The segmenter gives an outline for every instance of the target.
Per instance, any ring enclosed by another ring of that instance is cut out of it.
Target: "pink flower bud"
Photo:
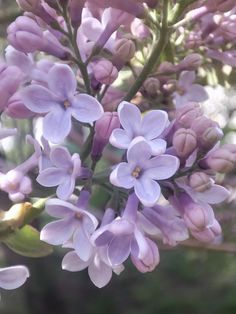
[[[177,156],[181,157],[186,158],[196,149],[197,145],[197,140],[195,132],[190,129],[186,129],[182,128],[176,131],[173,137],[173,147],[175,148],[177,155]]]
[[[153,271],[158,264],[159,264],[160,258],[158,248],[156,244],[151,240],[147,238],[146,239],[147,243],[148,241],[149,248],[147,253],[146,256],[141,259],[140,259],[132,254],[131,257],[131,259],[133,263],[140,272],[144,273]]]
[[[203,112],[199,104],[197,103],[190,103],[186,105],[177,109],[176,112],[176,120],[181,126],[186,128],[190,128],[193,122],[197,118],[202,116],[203,114]]]
[[[7,104],[7,106],[4,112],[10,117],[16,119],[26,119],[31,118],[36,115],[32,112],[26,107],[25,106],[21,99],[20,95],[17,93],[10,98]]]
[[[203,192],[211,188],[213,184],[212,180],[211,179],[208,175],[203,172],[196,172],[191,175],[190,176],[188,180],[190,187],[192,187],[195,191],[199,192]]]
[[[9,43],[16,49],[25,53],[34,52],[41,49],[44,43],[43,37],[43,33],[41,29],[37,23],[32,19],[26,16],[20,16],[11,24],[10,25],[7,30]]]
[[[157,78],[151,77],[147,79],[146,79],[143,85],[143,86],[145,90],[148,95],[153,96],[157,95],[159,90],[160,90],[160,82]]]
[[[201,167],[208,168],[221,173],[228,173],[232,171],[234,169],[235,165],[235,157],[233,153],[228,150],[224,148],[219,148],[210,153],[207,157],[200,161],[199,164]]]
[[[117,78],[118,76],[118,72],[117,68],[113,66],[113,65],[109,60],[103,59],[101,60],[100,60],[94,65],[93,70],[94,78],[95,76],[96,80],[102,84],[109,85],[113,83]]]
[[[216,219],[214,219],[213,224],[208,227],[202,231],[198,232],[194,231],[191,231],[192,235],[198,240],[202,242],[207,243],[213,242],[217,239],[216,238],[221,236],[222,232],[222,231],[221,227]]]
[[[193,71],[199,68],[199,65],[200,67],[202,63],[202,59],[201,55],[197,54],[198,53],[194,53],[187,56],[181,61],[177,67],[178,70],[181,71],[187,70],[189,71]]]
[[[198,232],[203,230],[210,225],[211,225],[212,221],[212,216],[213,212],[211,208],[210,212],[209,209],[204,207],[199,204],[193,202],[188,204],[185,208],[185,212],[183,217],[186,225],[191,231],[196,231]]]
[[[193,121],[193,122],[191,126],[191,129],[194,130],[198,137],[201,137],[205,131],[209,128],[215,127],[219,127],[217,123],[213,121],[204,115],[200,115],[202,116],[196,117]]]
[[[82,13],[83,7],[84,9],[85,0],[70,0],[69,5],[69,12],[71,20],[72,26],[76,28],[81,24],[81,19]]]
[[[131,24],[131,31],[133,35],[140,39],[144,39],[150,36],[150,31],[148,27],[143,23],[143,21],[137,18],[135,18],[133,22]]]
[[[120,127],[120,124],[117,112],[105,112],[102,117],[98,120],[96,121],[95,128],[95,132],[92,149],[92,158],[96,160],[98,160],[101,156],[103,150],[106,145],[108,144],[110,136],[113,130]]]
[[[125,62],[126,62],[130,61],[133,57],[135,53],[136,50],[135,45],[133,41],[125,38],[118,40],[115,45],[115,56],[124,61]]]
[[[216,143],[222,139],[224,134],[223,135],[223,131],[218,127],[209,127],[203,132],[201,137],[199,137],[198,142],[200,146],[201,147],[208,150],[214,147]]]
[[[171,63],[172,62],[165,61],[163,62],[162,62],[158,68],[158,73],[160,73],[171,74],[176,72],[176,66]]]

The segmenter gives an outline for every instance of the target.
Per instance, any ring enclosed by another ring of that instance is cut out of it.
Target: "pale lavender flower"
[[[136,137],[141,136],[147,141],[150,146],[152,150],[153,155],[163,154],[166,149],[166,142],[162,139],[159,138],[161,134],[165,129],[168,125],[168,116],[166,112],[159,110],[153,110],[145,114],[143,118],[140,111],[138,107],[130,103],[126,102],[122,102],[118,108],[118,113],[120,122],[123,129],[115,129],[112,133],[110,139],[110,143],[114,146],[123,149],[128,149],[132,140]]]
[[[22,90],[22,98],[27,108],[34,112],[41,114],[46,114],[43,121],[43,135],[46,139],[56,143],[61,142],[69,133],[71,129],[71,118],[72,116],[77,120],[81,122],[91,123],[99,119],[103,113],[103,109],[100,103],[93,97],[86,94],[77,94],[76,92],[77,82],[74,73],[68,65],[57,64],[51,68],[48,74],[48,88],[38,85],[31,85]]]
[[[54,217],[59,219],[46,225],[42,230],[40,236],[40,240],[44,241],[53,245],[62,245],[66,243],[71,240],[73,247],[80,259],[84,261],[88,261],[93,253],[93,246],[90,241],[90,237],[96,228],[98,224],[97,220],[92,214],[87,211],[88,201],[90,194],[86,191],[81,191],[80,197],[78,202],[76,206],[68,202],[63,201],[58,199],[50,199],[46,204],[46,210],[48,214]]]
[[[124,265],[112,266],[109,262],[106,252],[107,247],[99,247],[93,246],[93,253],[88,261],[83,261],[76,253],[76,251],[72,251],[66,254],[62,262],[62,268],[66,270],[74,272],[76,271],[80,271],[84,269],[88,268],[88,273],[91,280],[98,288],[101,288],[108,284],[112,277],[112,271],[114,271],[118,276],[122,270],[123,271]],[[108,208],[105,213],[102,221],[100,226],[103,226],[111,222],[114,218],[114,212],[112,209]]]
[[[174,92],[173,96],[173,100],[176,107],[184,106],[185,105],[189,102],[200,102],[204,101],[208,98],[208,94],[202,86],[198,84],[194,84],[194,83],[196,76],[194,71],[185,71],[181,73],[177,84],[177,88],[176,92]]]
[[[58,186],[56,192],[57,196],[61,199],[66,200],[70,197],[74,190],[75,186],[75,182],[78,177],[82,174],[82,170],[80,156],[76,153],[71,156],[68,150],[64,147],[57,147],[51,149],[50,154],[50,159],[52,166],[48,168],[43,169],[38,176],[36,180],[43,186],[48,187]]]
[[[113,185],[129,189],[133,188],[137,196],[142,203],[147,206],[152,206],[156,203],[160,196],[161,192],[160,186],[156,180],[162,180],[167,179],[174,175],[179,166],[179,160],[177,157],[169,155],[161,155],[151,158],[152,154],[152,150],[149,144],[141,137],[138,137],[132,141],[127,152],[127,162],[120,163],[112,172],[110,176],[110,180]]]
[[[150,244],[147,239],[143,233],[139,228],[137,224],[137,218],[138,200],[134,193],[129,196],[123,215],[121,217],[117,217],[113,222],[100,228],[94,233],[92,237],[94,242],[96,246],[101,247],[106,246],[107,254],[109,262],[114,266],[122,264],[129,256],[131,254],[138,263],[138,260],[143,262],[147,259],[149,259],[152,254]]]
[[[7,289],[5,290],[10,290],[15,289],[23,285],[27,279],[30,275],[28,270],[29,269],[24,266],[10,266],[12,267],[0,268],[0,288]]]
[[[223,64],[227,64],[233,67],[236,67],[236,50],[221,51],[217,50],[208,49],[207,52],[207,56],[211,58],[215,59],[223,63]]]

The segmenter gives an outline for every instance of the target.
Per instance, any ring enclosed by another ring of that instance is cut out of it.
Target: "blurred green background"
[[[218,252],[201,248],[184,248],[180,247],[168,250],[161,249],[161,262],[155,271],[149,274],[142,274],[135,270],[131,264],[127,263],[125,271],[118,277],[114,275],[112,280],[108,286],[100,290],[93,286],[88,277],[86,270],[79,273],[71,273],[62,271],[60,265],[64,252],[58,250],[51,256],[44,258],[37,259],[23,258],[11,252],[3,246],[0,251],[0,262],[1,266],[23,264],[29,267],[31,274],[30,280],[20,289],[12,291],[1,291],[0,313],[5,314],[103,314],[208,314],[236,314],[236,258],[235,253]],[[6,27],[15,17],[18,13],[14,0],[0,0],[0,46],[2,55],[5,43]],[[235,241],[234,232],[231,231],[236,229],[232,222],[230,229],[230,235],[226,234],[231,242]],[[234,204],[231,209],[227,204],[227,208],[229,212],[234,210]]]

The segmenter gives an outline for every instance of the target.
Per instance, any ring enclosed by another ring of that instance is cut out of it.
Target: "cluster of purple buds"
[[[160,262],[158,244],[161,240],[164,245],[174,246],[192,236],[201,242],[214,243],[221,241],[221,228],[211,206],[225,201],[229,196],[229,191],[218,183],[218,175],[232,172],[236,165],[236,146],[232,144],[221,144],[223,133],[219,125],[204,114],[200,103],[209,98],[197,69],[205,66],[210,58],[220,60],[233,66],[236,61],[234,50],[217,50],[222,43],[225,49],[236,39],[235,22],[235,1],[200,1],[188,7],[173,22],[168,15],[168,1],[147,0],[143,1],[77,0],[59,1],[16,0],[23,12],[7,29],[9,45],[6,49],[5,60],[0,66],[0,106],[2,117],[32,120],[32,129],[26,137],[26,141],[34,152],[19,164],[0,172],[0,188],[14,204],[36,198],[43,202],[42,209],[55,220],[45,225],[40,233],[40,240],[53,246],[61,246],[70,250],[62,259],[62,269],[74,272],[86,269],[92,282],[100,288],[108,284],[114,271],[118,276],[124,269],[124,263],[130,258],[134,266],[142,273],[153,271]],[[26,268],[19,266],[15,268],[0,269],[0,288],[15,288],[24,283],[29,274]],[[94,205],[93,198],[97,191],[110,195],[100,209]],[[24,227],[35,214],[35,208],[33,214],[27,212],[17,225],[17,229]],[[0,138],[20,134],[20,130],[0,129]],[[176,56],[171,57],[167,50],[176,45]],[[161,15],[161,24],[149,12]],[[172,17],[179,5],[173,0]],[[7,232],[13,233],[17,230],[14,224]],[[156,31],[160,36],[160,40],[156,46]],[[189,33],[183,28],[190,23]],[[199,45],[205,49],[193,49]],[[170,36],[174,32],[176,41]],[[5,221],[0,219],[0,227]],[[148,53],[153,46],[153,53]]]

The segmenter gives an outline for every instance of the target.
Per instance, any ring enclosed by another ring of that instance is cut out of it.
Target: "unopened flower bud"
[[[146,79],[143,86],[148,95],[153,96],[157,95],[157,94],[160,89],[160,82],[157,78],[151,77],[147,79]]]
[[[141,259],[133,255],[131,255],[131,259],[133,263],[140,272],[144,273],[153,271],[155,268],[159,263],[160,259],[158,248],[156,244],[151,240],[147,238],[146,239],[147,243],[148,241],[149,248],[147,253],[146,256]]]
[[[220,237],[222,233],[222,231],[221,227],[216,219],[214,219],[213,223],[208,227],[202,231],[198,232],[194,231],[191,231],[191,234],[198,240],[202,242],[207,243],[213,242],[218,238],[216,237]]]
[[[26,16],[20,16],[11,24],[10,25],[7,30],[9,43],[16,49],[25,53],[35,52],[36,50],[40,50],[44,43],[43,37],[43,33],[38,24],[32,19]]]
[[[204,131],[198,141],[200,146],[204,149],[208,149],[208,150],[214,147],[216,143],[222,139],[224,134],[223,135],[223,131],[218,127],[209,127]]]
[[[20,97],[19,93],[15,93],[9,100],[6,108],[4,111],[9,117],[16,119],[26,119],[31,118],[36,115],[34,114],[36,113],[31,112],[24,104]]]
[[[234,169],[235,165],[235,156],[228,150],[223,148],[219,148],[210,153],[208,156],[199,162],[199,165],[204,168],[209,168],[215,171],[222,173],[228,173],[232,171]]]
[[[181,61],[177,67],[179,71],[185,71],[183,70],[193,71],[199,68],[200,65],[201,67],[202,62],[202,58],[199,54],[195,53],[194,53],[187,56]]]
[[[204,115],[202,115],[193,120],[192,126],[191,124],[191,129],[194,130],[198,137],[201,137],[205,131],[209,128],[214,127],[218,127],[218,124]]]
[[[148,27],[145,25],[141,19],[135,18],[133,22],[131,24],[131,30],[132,34],[140,39],[144,39],[150,36],[150,32]]]
[[[165,61],[163,62],[162,62],[158,68],[158,73],[162,73],[167,74],[175,73],[176,71],[176,66],[171,63],[172,62]]]
[[[115,56],[124,61],[125,62],[127,62],[131,60],[134,56],[136,50],[135,45],[133,41],[125,38],[121,38],[123,39],[118,40],[115,45]]]
[[[203,112],[199,104],[197,103],[190,103],[186,105],[177,109],[176,112],[176,121],[182,126],[186,128],[190,128],[193,122],[197,118],[202,116],[203,114]]]
[[[76,28],[81,24],[81,19],[82,13],[83,7],[84,9],[85,0],[70,0],[69,5],[69,12],[71,20],[72,26]]]
[[[93,142],[92,151],[91,155],[94,160],[98,160],[101,156],[104,148],[108,143],[110,137],[113,130],[120,127],[120,124],[117,112],[105,112],[102,117],[98,120],[96,121],[95,128],[95,133]]]
[[[109,60],[103,59],[104,60],[100,60],[94,65],[93,69],[93,73],[96,80],[102,84],[109,85],[113,83],[117,78],[118,76],[118,72],[117,68],[113,66],[113,65]]]
[[[0,221],[0,226],[4,225],[13,229],[15,229],[21,227],[24,221],[26,215],[30,208],[31,209],[32,208],[32,204],[28,202],[24,203],[18,204],[16,204],[11,207],[8,211],[1,212],[0,215],[1,216]]]
[[[196,135],[194,131],[190,129],[186,129],[182,128],[176,131],[173,137],[173,147],[175,148],[177,155],[177,156],[181,157],[186,158],[196,149],[197,145],[197,140]]]
[[[20,8],[25,11],[29,12],[36,13],[39,8],[41,5],[40,1],[36,0],[16,0],[17,3]]]
[[[211,188],[213,184],[212,180],[206,173],[202,172],[196,172],[191,175],[190,176],[188,180],[189,184],[189,186],[195,190],[195,191],[199,192],[203,192]]]

